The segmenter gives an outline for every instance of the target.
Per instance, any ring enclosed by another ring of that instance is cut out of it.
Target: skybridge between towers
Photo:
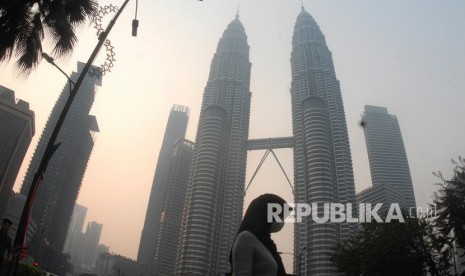
[[[260,150],[288,148],[293,148],[294,146],[294,139],[291,135],[291,137],[266,138],[258,139],[249,139],[247,143],[247,150]]]
[[[290,180],[280,162],[278,158],[272,149],[294,148],[294,137],[289,137],[268,138],[256,139],[249,139],[247,142],[247,151],[254,150],[267,150],[258,165],[247,186],[246,185],[245,193],[252,183],[259,170],[263,164],[270,152],[277,162],[287,181],[294,194],[294,188]]]

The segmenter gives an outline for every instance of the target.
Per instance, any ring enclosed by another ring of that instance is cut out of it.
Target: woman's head
[[[252,232],[257,236],[268,235],[273,232],[277,232],[281,230],[284,225],[284,212],[279,212],[281,213],[280,218],[281,222],[276,221],[273,216],[269,216],[269,211],[277,204],[281,206],[283,211],[286,203],[286,201],[279,196],[272,194],[263,194],[252,201],[249,206],[245,214],[239,230],[239,232],[246,231]]]
[[[281,213],[280,217],[281,223],[268,219],[268,211],[271,212],[271,208],[277,208],[276,204],[280,205],[282,211],[287,205],[285,200],[278,196],[273,194],[263,194],[252,201],[247,209],[238,232],[248,231],[254,234],[270,252],[278,265],[278,271],[277,275],[285,275],[285,271],[283,263],[275,244],[271,239],[270,233],[280,231],[284,224],[284,212],[279,212]],[[230,253],[230,262],[232,262],[232,256]]]

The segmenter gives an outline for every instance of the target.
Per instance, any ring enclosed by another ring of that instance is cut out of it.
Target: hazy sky
[[[340,81],[347,119],[357,192],[371,185],[368,163],[363,131],[358,125],[365,104],[387,106],[389,113],[397,115],[401,127],[414,185],[417,205],[423,205],[430,200],[437,179],[430,172],[440,170],[448,175],[452,168],[450,159],[465,154],[464,104],[465,100],[465,1],[435,1],[305,0],[304,5],[319,25],[332,52],[337,77]],[[110,250],[132,258],[136,257],[154,171],[169,112],[173,104],[188,105],[191,109],[187,138],[194,140],[203,90],[207,81],[210,63],[221,35],[236,13],[238,1],[213,0],[143,1],[139,3],[139,37],[130,36],[135,3],[131,1],[109,36],[117,54],[113,71],[104,77],[91,113],[97,116],[100,129],[77,202],[89,208],[87,218],[104,224],[101,242],[110,246]],[[300,10],[300,1],[266,0],[240,1],[240,18],[247,33],[252,65],[251,88],[252,96],[250,138],[291,136],[290,69],[291,39],[296,18]],[[36,132],[15,186],[17,192],[47,118],[67,80],[58,71],[44,61],[28,78],[16,78],[11,65],[0,65],[0,84],[14,90],[17,97],[29,102],[36,115]],[[269,157],[246,195],[246,202],[265,192],[273,192],[292,202],[291,191],[276,162]],[[79,32],[80,43],[72,56],[57,63],[69,74],[76,69],[76,61],[86,61],[96,43],[95,30],[87,24]],[[280,251],[292,252],[292,224],[275,237]],[[276,150],[277,154],[292,180],[292,150]],[[264,152],[249,153],[248,179],[250,178]],[[283,257],[288,265],[292,256],[288,255]],[[97,63],[101,63],[105,55],[102,51]],[[116,1],[99,1],[103,4]]]

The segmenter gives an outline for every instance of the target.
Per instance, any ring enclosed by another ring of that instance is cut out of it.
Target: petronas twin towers
[[[250,108],[251,99],[250,84],[251,64],[249,60],[249,47],[243,25],[237,16],[223,33],[212,61],[208,81],[204,91],[201,111],[187,188],[187,192],[177,249],[176,264],[173,273],[177,275],[222,275],[229,270],[228,256],[243,214],[244,188],[247,157]],[[355,202],[355,194],[351,156],[343,104],[338,80],[335,75],[331,54],[326,44],[324,36],[313,18],[302,8],[295,25],[292,43],[291,61],[292,77],[291,91],[293,136],[291,141],[294,157],[294,190],[295,202],[306,203],[338,202],[343,204]],[[301,275],[335,275],[336,271],[328,257],[338,241],[348,239],[354,230],[349,224],[322,223],[318,224],[306,220],[295,225],[294,240],[294,270]]]
[[[292,78],[291,89],[294,144],[294,188],[295,202],[302,203],[316,203],[335,202],[344,204],[351,203],[355,205],[355,192],[351,156],[345,115],[339,83],[336,77],[331,53],[326,44],[325,39],[316,22],[303,8],[295,24],[292,42],[291,64]],[[295,260],[294,269],[306,275],[335,275],[335,269],[328,256],[339,241],[348,239],[355,230],[356,225],[347,223],[316,223],[310,220],[295,224],[294,235],[294,252]]]
[[[250,83],[251,64],[249,60],[249,48],[244,28],[237,16],[228,26],[221,38],[211,64],[209,79],[204,91],[203,98],[192,163],[183,221],[180,244],[178,251],[176,273],[182,275],[192,274],[205,275],[211,275],[224,274],[228,267],[228,257],[231,243],[235,235],[242,216],[249,122],[251,93],[249,89]]]

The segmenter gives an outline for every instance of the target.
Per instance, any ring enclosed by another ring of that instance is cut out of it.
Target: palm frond
[[[96,12],[98,8],[98,3],[93,0],[70,0],[66,2],[65,8],[65,12],[70,23],[74,27],[78,26],[85,22],[87,18],[93,17]]]
[[[75,34],[74,29],[69,22],[62,20],[64,21],[55,21],[49,26],[50,35],[55,45],[53,51],[53,55],[60,57],[64,56],[70,53],[73,49],[77,41],[77,38]]]
[[[28,74],[38,64],[42,50],[42,42],[45,36],[50,37],[54,48],[52,54],[57,57],[64,56],[70,53],[74,48],[78,40],[75,33],[76,28],[94,15],[98,8],[97,0],[0,0],[0,62],[9,60],[14,56],[18,55],[17,66],[20,72]]]
[[[24,35],[29,30],[32,18],[32,14],[29,5],[23,5],[22,1],[9,1],[11,2],[2,4],[3,8],[2,11],[2,16],[0,16],[0,61],[6,60],[10,60],[14,53],[17,45],[20,40]]]
[[[22,33],[19,38],[16,49],[20,56],[16,63],[18,67],[23,73],[28,74],[32,69],[36,67],[39,61],[39,58],[42,52],[42,46],[41,42],[44,37],[44,33],[41,20],[41,17],[39,13],[36,13],[32,18],[30,22],[29,28]]]

